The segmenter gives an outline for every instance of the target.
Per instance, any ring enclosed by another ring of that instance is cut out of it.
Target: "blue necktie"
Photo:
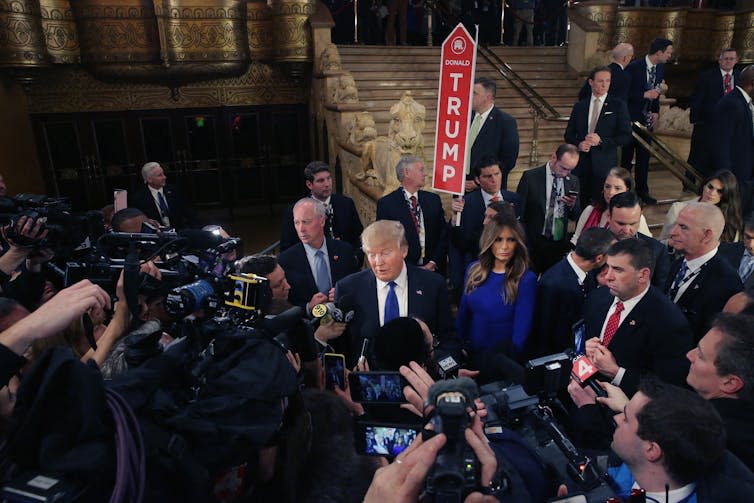
[[[325,261],[324,253],[321,249],[316,251],[315,256],[316,280],[318,290],[322,293],[328,294],[331,286],[328,270]]]
[[[739,276],[744,283],[751,274],[754,269],[754,258],[747,250],[743,256],[738,270]]]
[[[398,299],[395,291],[396,283],[392,280],[389,284],[389,290],[388,294],[386,298],[384,310],[384,324],[386,324],[394,319],[399,317],[400,315]]]
[[[169,217],[167,204],[162,192],[158,192],[158,203],[160,208],[161,216],[164,217]]]
[[[687,261],[684,259],[675,277],[672,285],[668,293],[671,300],[672,300],[673,302],[688,271]]]

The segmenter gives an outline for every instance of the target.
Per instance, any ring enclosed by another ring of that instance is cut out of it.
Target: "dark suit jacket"
[[[344,335],[332,343],[335,348],[346,353],[349,368],[352,368],[359,356],[363,339],[373,339],[379,327],[379,316],[376,283],[376,278],[370,268],[342,278],[336,285],[335,299],[342,309],[355,309],[355,316]],[[437,351],[446,355],[451,353],[458,362],[460,343],[453,333],[450,309],[444,278],[440,275],[407,264],[408,286],[408,314],[418,316],[425,322],[440,341]]]
[[[698,342],[710,328],[713,316],[721,311],[728,299],[733,295],[743,290],[743,286],[738,275],[737,270],[732,268],[730,264],[718,254],[717,254],[705,264],[700,271],[689,283],[688,287],[676,303],[688,320],[692,328],[695,338],[694,342]],[[677,273],[681,266],[682,259],[677,259],[672,267],[664,290],[666,294],[670,289]]]
[[[611,72],[611,81],[608,93],[611,97],[617,98],[627,103],[630,83],[630,75],[617,63],[613,62],[608,65]],[[578,98],[579,101],[590,97],[592,93],[592,90],[587,78],[579,93]]]
[[[278,258],[279,263],[285,272],[287,280],[291,287],[288,298],[293,305],[303,306],[309,302],[314,294],[318,292],[315,278],[307,258],[303,243],[299,243],[281,253]],[[353,249],[349,243],[328,238],[326,240],[331,278],[333,287],[341,279],[358,271],[359,267],[354,257]]]
[[[507,188],[507,176],[515,166],[519,151],[519,135],[515,118],[497,108],[493,107],[481,128],[471,148],[470,155],[470,166],[472,170],[476,163],[483,157],[489,155],[495,156],[501,163],[500,167],[503,175],[503,188]]]
[[[425,262],[434,261],[440,269],[444,268],[448,239],[448,229],[439,195],[419,189],[418,194],[418,203],[421,208],[424,220],[425,240]],[[408,256],[406,258],[407,264],[416,265],[421,256],[421,250],[419,236],[412,220],[408,204],[402,187],[377,200],[376,220],[396,220],[403,224],[409,246]]]
[[[718,255],[730,265],[734,270],[738,271],[745,249],[743,242],[739,241],[734,243],[721,243],[718,249]],[[744,290],[751,291],[754,287],[754,274],[751,274],[743,284]]]
[[[459,250],[469,253],[474,257],[477,257],[479,249],[479,241],[483,228],[484,214],[486,210],[486,206],[480,189],[467,193],[464,197],[464,208],[461,215],[461,223],[459,227],[452,227],[453,243]],[[501,190],[501,195],[504,201],[513,204],[517,218],[521,216],[521,198],[514,192],[505,190]]]
[[[547,165],[544,165],[524,172],[517,189],[517,193],[521,199],[522,211],[521,220],[526,231],[528,241],[533,236],[542,234],[547,209],[546,190]],[[572,191],[579,192],[579,181],[576,176],[570,175],[564,179],[564,188],[566,192]],[[568,219],[575,220],[580,214],[580,206],[578,198],[576,204],[568,213]]]
[[[333,231],[335,238],[348,242],[356,252],[361,248],[360,237],[363,227],[354,203],[350,197],[341,194],[331,193],[331,201],[334,217]],[[293,223],[293,205],[289,205],[281,216],[281,231],[280,250],[284,251],[299,242],[298,236]]]
[[[693,347],[691,331],[687,321],[677,306],[673,304],[661,290],[651,285],[648,292],[627,316],[610,342],[608,348],[614,356],[618,365],[626,369],[620,386],[629,397],[637,390],[641,376],[648,374],[653,374],[666,381],[684,387],[689,367],[689,363],[685,355]],[[614,299],[608,288],[599,288],[588,294],[584,308],[585,336],[586,340],[600,336],[603,324]]]
[[[654,264],[651,283],[658,288],[664,289],[671,269],[671,259],[666,246],[661,243],[657,240],[651,237],[638,233],[637,237],[651,247]]]
[[[720,170],[729,170],[735,174],[740,185],[752,179],[752,166],[754,166],[754,129],[752,125],[752,113],[741,91],[736,88],[731,92],[720,99],[716,105],[713,114],[712,125],[713,145],[715,146],[713,154],[715,169]]]
[[[592,147],[588,153],[580,152],[579,166],[590,165],[592,176],[599,182],[603,181],[611,168],[617,166],[618,158],[617,147],[628,144],[631,140],[631,124],[627,108],[624,102],[609,95],[605,98],[594,132],[600,136],[602,143],[596,147]],[[580,101],[574,105],[565,132],[564,137],[566,142],[576,145],[583,141],[588,133],[589,109],[592,98],[591,94],[587,99]]]
[[[193,208],[176,187],[167,185],[162,189],[168,206],[168,215],[172,227],[178,229],[195,226],[196,222],[196,217]],[[149,218],[161,222],[160,212],[155,201],[146,185],[137,192],[128,195],[128,205],[139,209]]]
[[[714,109],[717,103],[724,95],[724,82],[719,65],[704,72],[700,75],[693,93],[690,99],[690,120],[692,124],[707,123],[711,121],[714,116]],[[741,72],[734,70],[732,83],[734,88]]]
[[[648,101],[642,95],[648,90],[647,83],[647,71],[646,58],[643,56],[629,63],[625,70],[630,79],[627,104],[631,121],[639,121],[644,123],[645,119],[644,113]],[[656,84],[660,84],[664,79],[664,64],[658,64],[656,67]],[[659,99],[649,102],[649,111],[654,112],[659,112]]]
[[[582,286],[578,282],[578,277],[565,256],[559,262],[543,273],[539,280],[537,307],[535,312],[534,323],[534,338],[536,342],[532,344],[530,354],[534,357],[560,352],[567,348],[575,347],[572,328],[575,323],[583,318],[583,308],[586,294],[596,287],[593,275],[587,275]]]

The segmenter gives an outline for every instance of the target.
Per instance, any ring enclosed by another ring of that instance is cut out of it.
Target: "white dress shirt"
[[[159,198],[158,194],[162,194],[165,201],[165,205],[169,208],[163,189],[164,187],[159,189],[155,189],[151,186],[147,185],[155,203],[159,213],[162,217],[161,219],[163,224],[170,227],[170,222],[168,214],[163,214],[163,212],[159,202]]]

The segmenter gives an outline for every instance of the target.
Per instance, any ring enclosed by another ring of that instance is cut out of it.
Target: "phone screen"
[[[326,388],[333,391],[336,386],[340,387],[340,389],[345,390],[345,358],[343,354],[329,353],[325,353],[324,358],[324,364]]]
[[[363,436],[360,443],[363,447],[363,453],[367,455],[388,456],[396,456],[406,449],[416,438],[419,432],[418,428],[408,426],[368,424],[360,424],[359,432]]]
[[[349,375],[349,382],[352,399],[357,402],[364,403],[407,403],[403,393],[403,389],[407,384],[406,380],[401,376],[399,372],[354,372]]]

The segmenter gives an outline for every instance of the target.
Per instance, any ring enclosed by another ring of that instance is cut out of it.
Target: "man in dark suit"
[[[128,197],[128,206],[140,209],[147,217],[157,221],[166,226],[178,229],[195,226],[196,220],[195,214],[191,205],[182,196],[175,187],[166,186],[166,176],[160,164],[155,162],[147,162],[140,171],[146,186],[141,190]]]
[[[735,174],[739,184],[745,185],[752,180],[752,168],[754,164],[754,128],[752,124],[752,95],[754,91],[754,65],[749,65],[742,71],[735,89],[720,99],[714,109],[712,123],[712,138],[714,166],[716,170],[729,170]],[[744,198],[744,206],[748,205]]]
[[[632,60],[634,55],[634,49],[632,45],[624,42],[615,46],[612,51],[612,62],[608,65],[611,75],[611,80],[609,92],[609,96],[622,100],[625,104],[628,100],[628,94],[630,83],[630,77],[624,70]],[[592,89],[587,78],[578,95],[579,101],[589,98],[592,93]]]
[[[587,294],[597,286],[591,271],[599,270],[605,263],[607,251],[615,240],[614,236],[606,229],[599,227],[592,227],[583,232],[579,237],[575,249],[541,276],[538,285],[537,308],[534,320],[534,335],[530,353],[532,358],[563,351],[574,346],[573,325],[583,318],[583,305]]]
[[[448,231],[441,200],[437,194],[421,190],[425,182],[424,164],[420,158],[412,156],[403,156],[396,166],[396,176],[402,186],[377,201],[376,220],[396,220],[403,224],[409,248],[406,260],[409,264],[420,266],[431,271],[444,271],[448,237]]]
[[[501,189],[502,181],[502,172],[497,159],[491,156],[482,157],[474,168],[475,182],[480,187],[461,198],[454,199],[452,205],[454,216],[451,222],[449,254],[450,262],[450,281],[456,287],[460,287],[466,267],[472,261],[478,259],[479,251],[479,242],[482,232],[488,207],[492,204],[499,202],[507,202],[512,204],[517,218],[521,213],[521,199],[516,193]],[[461,213],[460,226],[455,226],[455,214]]]
[[[363,260],[363,256],[360,252],[360,237],[363,227],[354,203],[350,197],[341,194],[333,193],[333,182],[329,166],[321,161],[312,161],[304,169],[305,182],[311,197],[323,203],[326,209],[325,235],[329,238],[348,242],[357,253],[357,259],[360,264]],[[281,231],[280,250],[284,251],[299,242],[293,222],[293,207],[292,205],[285,210],[281,218]]]
[[[609,205],[610,219],[608,228],[618,240],[636,238],[644,242],[650,247],[653,256],[651,283],[660,289],[664,289],[671,267],[671,261],[666,246],[653,238],[638,232],[641,220],[642,210],[638,196],[632,192],[623,192],[612,197]]]
[[[672,40],[659,38],[653,40],[650,46],[649,53],[644,57],[634,61],[626,67],[626,71],[630,77],[630,84],[627,104],[631,121],[637,121],[651,128],[657,120],[659,109],[660,86],[664,79],[665,65],[672,55],[673,51]],[[646,204],[656,204],[656,200],[649,195],[648,176],[649,152],[633,142],[624,147],[622,153],[622,166],[631,171],[633,164],[634,151],[636,155],[636,170],[635,175],[637,192]]]
[[[570,172],[578,166],[579,153],[576,146],[569,144],[561,144],[551,156],[547,164],[524,172],[517,189],[517,193],[521,198],[522,211],[521,220],[526,231],[533,268],[537,273],[542,273],[557,262],[566,254],[570,247],[567,237],[568,220],[575,220],[580,215],[579,196],[579,179]]]
[[[348,276],[336,283],[335,302],[355,311],[354,319],[348,325],[346,337],[330,342],[334,347],[346,355],[349,368],[354,365],[359,356],[364,338],[372,341],[380,326],[398,317],[413,316],[421,318],[429,327],[438,340],[438,354],[452,355],[459,361],[460,344],[453,334],[449,303],[443,277],[418,267],[406,264],[405,260],[408,254],[408,247],[402,223],[396,221],[378,220],[366,228],[362,235],[363,247],[371,268]]]
[[[734,71],[734,67],[738,60],[737,52],[732,48],[725,48],[720,53],[717,66],[702,73],[698,80],[694,91],[690,99],[690,121],[694,125],[688,162],[705,176],[712,175],[716,170],[713,160],[713,150],[717,147],[709,142],[713,136],[712,124],[714,117],[715,106],[722,97],[734,90],[739,78],[738,72]]]
[[[507,188],[508,175],[515,166],[519,151],[519,138],[516,121],[513,117],[497,108],[494,103],[496,88],[494,80],[484,77],[478,77],[475,82],[472,101],[472,107],[474,114],[469,132],[469,142],[471,142],[470,158],[466,174],[466,192],[476,190],[472,169],[481,158],[487,156],[493,156],[499,160],[503,176],[502,187]]]
[[[627,107],[623,101],[608,94],[611,83],[611,73],[609,67],[596,67],[590,74],[588,81],[592,90],[590,97],[580,101],[574,105],[564,134],[565,141],[578,146],[580,153],[579,164],[574,172],[579,178],[581,185],[581,201],[600,199],[604,181],[610,169],[618,164],[618,147],[631,142],[631,126]]]
[[[279,262],[286,273],[287,279],[291,287],[288,300],[295,305],[304,306],[309,314],[316,304],[329,302],[334,294],[334,286],[337,281],[359,269],[354,257],[353,249],[349,243],[333,239],[325,236],[326,209],[322,203],[312,198],[305,198],[298,201],[293,207],[294,223],[300,242],[280,254]]]
[[[706,333],[715,314],[721,312],[727,300],[736,293],[742,291],[743,286],[736,270],[718,254],[719,241],[725,224],[723,214],[717,206],[708,203],[691,202],[679,213],[675,226],[671,229],[668,244],[674,248],[681,256],[672,267],[664,289],[669,298],[682,310],[692,327],[696,343]]]
[[[743,240],[733,243],[721,243],[718,252],[721,258],[728,262],[731,267],[737,271],[746,291],[754,291],[754,256],[754,216],[750,215],[744,223]]]
[[[653,374],[669,383],[684,385],[689,366],[684,354],[692,347],[691,331],[687,321],[681,312],[661,291],[650,284],[652,257],[650,248],[639,239],[627,239],[615,242],[607,252],[607,288],[598,288],[587,296],[584,312],[586,355],[604,376],[613,384],[621,387],[629,397],[636,391],[640,378],[646,374]]]

